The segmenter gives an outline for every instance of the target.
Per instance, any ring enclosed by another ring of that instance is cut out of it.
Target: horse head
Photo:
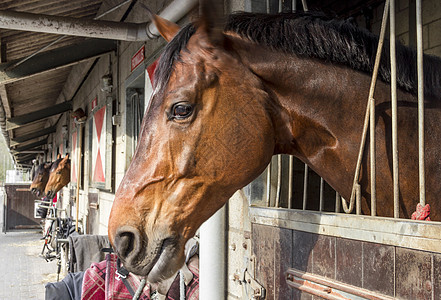
[[[274,153],[275,137],[271,118],[267,112],[264,100],[267,96],[255,75],[240,62],[239,58],[229,51],[230,37],[223,33],[222,18],[215,6],[203,5],[201,17],[199,21],[180,30],[176,25],[154,15],[152,19],[163,36],[169,42],[160,60],[155,76],[155,89],[142,123],[140,139],[132,161],[116,193],[109,221],[108,233],[115,250],[126,268],[133,273],[145,276],[152,283],[171,277],[184,263],[184,247],[187,240],[193,237],[200,225],[225,204],[235,191],[249,183],[263,171]]]
[[[49,170],[52,164],[53,163],[44,163],[37,166],[32,180],[33,180],[31,185],[30,186],[30,191],[38,197],[43,194],[44,191],[49,178]]]
[[[53,198],[58,191],[70,182],[70,174],[71,164],[68,153],[63,159],[60,154],[57,159],[57,160],[52,163],[49,174],[49,178],[45,189],[45,193],[48,198]]]

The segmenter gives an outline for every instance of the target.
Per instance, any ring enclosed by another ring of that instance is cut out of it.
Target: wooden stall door
[[[88,212],[86,232],[88,234],[98,234],[99,228],[99,214],[98,193],[90,193],[89,191],[88,198],[89,205],[88,208],[89,212]]]
[[[30,184],[5,184],[6,198],[6,208],[7,212],[6,223],[6,230],[20,229],[33,228],[39,228],[39,218],[34,218],[34,200],[37,199],[29,190]]]

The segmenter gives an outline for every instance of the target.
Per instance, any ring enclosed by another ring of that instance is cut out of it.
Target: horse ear
[[[224,13],[223,1],[207,0],[200,0],[200,8],[199,29],[205,31],[208,37],[210,42],[215,45],[222,46],[225,40],[225,37],[223,33],[225,25],[226,19]]]
[[[61,158],[61,154],[58,154],[57,157],[57,159],[60,159]]]
[[[64,164],[68,159],[69,155],[67,154],[60,162],[60,164]]]
[[[142,6],[146,9],[149,16],[151,20],[156,27],[158,31],[164,39],[168,42],[170,42],[177,33],[179,32],[180,28],[178,25],[159,16],[153,13],[148,7],[141,3]]]

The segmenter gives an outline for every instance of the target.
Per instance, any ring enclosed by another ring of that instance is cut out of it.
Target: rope
[[[349,214],[353,211],[356,193],[357,189],[361,189],[359,183],[359,178],[363,152],[365,145],[368,126],[369,125],[370,109],[371,103],[375,102],[373,97],[380,63],[382,48],[383,47],[385,34],[388,15],[390,1],[386,0],[383,15],[381,28],[374,67],[371,82],[368,101],[366,111],[364,122],[362,135],[357,163],[354,177],[349,207],[348,208],[346,200],[342,196],[342,206],[344,211]],[[371,126],[375,126],[375,124],[371,124]]]
[[[180,278],[180,300],[184,300],[186,299],[185,288],[185,284],[184,275],[182,271],[179,272]]]
[[[147,279],[143,278],[140,283],[140,284],[137,289],[134,295],[133,296],[132,300],[138,300],[146,284],[146,280]]]

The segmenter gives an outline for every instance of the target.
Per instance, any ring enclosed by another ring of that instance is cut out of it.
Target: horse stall
[[[31,229],[40,228],[40,218],[36,216],[36,210],[34,202],[36,198],[31,192],[29,188],[29,184],[23,183],[6,183],[4,186],[5,195],[4,196],[4,216],[4,232],[16,229]]]
[[[413,180],[423,182],[422,197],[413,199],[414,210],[403,213],[403,204],[396,200],[399,196],[389,198],[388,206],[395,207],[395,211],[384,218],[386,208],[373,200],[365,205],[356,195],[357,187],[353,188],[351,199],[344,199],[325,181],[303,162],[289,155],[278,155],[273,157],[270,165],[259,177],[241,191],[235,194],[228,204],[226,211],[229,223],[226,229],[228,233],[228,246],[226,250],[228,259],[228,298],[239,299],[439,299],[441,292],[441,220],[429,221],[424,199],[424,170],[416,172]],[[441,7],[433,1],[405,1],[389,1],[392,12],[389,16],[391,24],[387,26],[388,40],[398,39],[402,44],[418,46],[419,51],[440,56],[441,48],[428,36],[420,35],[430,27],[438,37],[441,33],[441,26],[431,23],[441,18]],[[379,34],[384,7],[384,1],[356,3],[351,7],[339,1],[300,1],[291,1],[301,10],[307,8],[336,9],[353,16],[360,25]],[[391,177],[397,164],[391,153],[390,161]],[[288,1],[280,1],[273,9],[283,9]],[[370,155],[369,142],[366,143],[364,160]],[[396,184],[389,187],[397,195],[398,189]],[[420,163],[424,154],[424,146],[420,148]],[[375,186],[368,185],[364,190],[375,190]],[[426,164],[426,171],[433,167]],[[364,107],[368,102],[368,90]],[[426,172],[426,181],[431,176]],[[420,42],[424,36],[424,47]],[[414,142],[418,145],[418,134]],[[361,168],[368,168],[373,166],[365,165]],[[413,159],[418,162],[418,154]]]

